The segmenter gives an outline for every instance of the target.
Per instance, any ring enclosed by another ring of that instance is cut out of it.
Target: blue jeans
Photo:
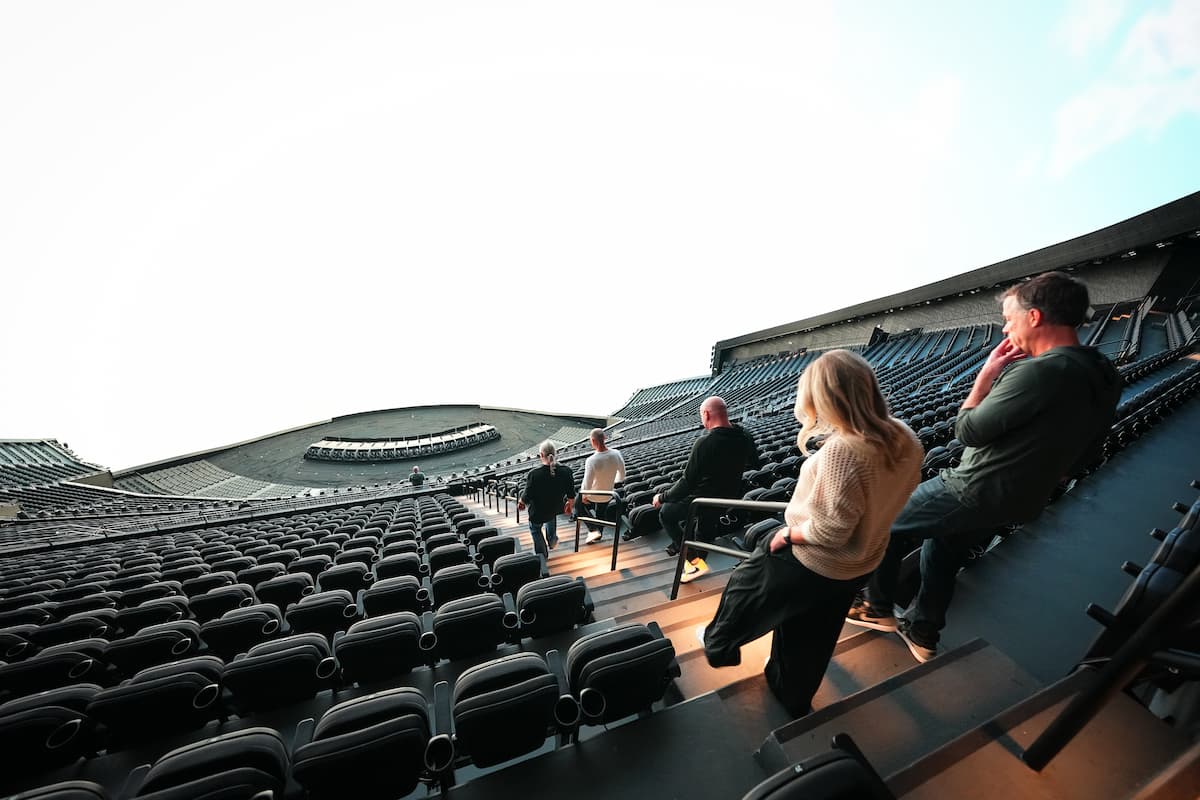
[[[925,645],[935,646],[946,623],[946,614],[954,594],[957,573],[966,561],[972,547],[1008,521],[992,513],[966,505],[946,487],[940,475],[919,484],[891,528],[891,537],[884,558],[866,586],[865,598],[872,609],[880,613],[892,613],[901,565],[904,556],[920,545],[920,587],[905,617],[915,638]]]
[[[557,533],[557,516],[548,521],[540,523],[529,521],[529,528],[535,553],[544,557],[548,557],[548,547],[547,543],[556,544],[558,540]]]

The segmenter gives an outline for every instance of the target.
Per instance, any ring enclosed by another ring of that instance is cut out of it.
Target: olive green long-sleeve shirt
[[[943,481],[965,504],[991,511],[1013,523],[1033,519],[1045,505],[1058,481],[1072,474],[1098,453],[1112,424],[1121,392],[1121,380],[1110,360],[1094,348],[1071,346],[1054,348],[1037,357],[1016,362],[998,378],[983,401],[974,408],[959,411],[955,429],[956,436],[966,447],[960,466],[942,471]]]

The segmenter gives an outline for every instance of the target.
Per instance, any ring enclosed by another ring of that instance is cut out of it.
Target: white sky
[[[353,411],[428,403],[459,402],[598,414],[615,411],[636,388],[705,373],[713,342],[936,280],[1110,224],[1200,188],[1200,2],[1019,4],[981,12],[954,4],[746,2],[337,2],[0,2],[0,437],[58,437],[87,459],[118,469]]]

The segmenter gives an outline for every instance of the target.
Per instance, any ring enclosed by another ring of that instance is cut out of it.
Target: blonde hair
[[[803,372],[798,381],[795,414],[801,426],[797,445],[808,455],[807,440],[813,433],[834,432],[878,448],[889,467],[893,466],[901,448],[904,435],[903,424],[892,418],[873,371],[865,359],[855,353],[845,350],[831,350],[822,355]]]
[[[542,442],[539,446],[539,455],[547,459],[546,463],[550,470],[551,475],[556,475],[557,457],[556,447],[552,441],[548,439]]]

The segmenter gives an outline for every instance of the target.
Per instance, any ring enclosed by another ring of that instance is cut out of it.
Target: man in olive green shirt
[[[945,471],[917,487],[893,526],[887,553],[868,585],[864,602],[853,606],[846,620],[856,625],[900,633],[914,656],[923,662],[933,657],[953,594],[957,574],[974,542],[1000,526],[1028,521],[1040,513],[1058,483],[1098,457],[1113,420],[1123,384],[1111,362],[1095,349],[1081,346],[1075,329],[1083,322],[1088,305],[1087,287],[1062,272],[1049,272],[1012,287],[1003,295],[1004,339],[989,355],[957,415],[955,434],[966,447],[960,465]],[[897,622],[892,612],[902,558],[921,541],[921,586],[906,616]]]

